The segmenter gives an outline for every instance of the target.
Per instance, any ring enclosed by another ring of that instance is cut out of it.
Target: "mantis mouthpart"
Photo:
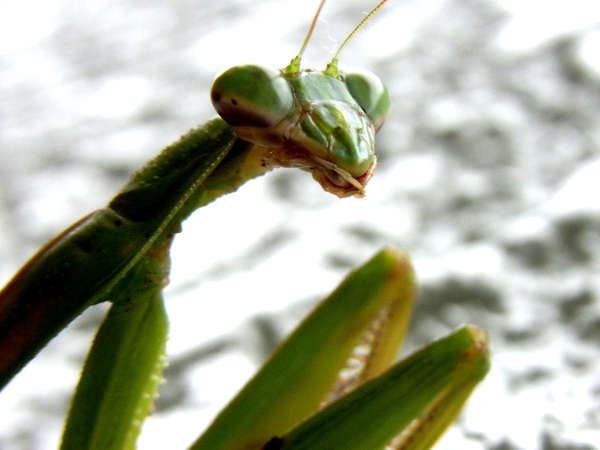
[[[171,244],[183,221],[194,211],[276,167],[294,167],[310,172],[323,189],[340,197],[362,197],[376,165],[375,135],[385,121],[391,103],[388,91],[378,77],[367,71],[345,73],[338,69],[338,54],[358,29],[385,1],[380,2],[355,28],[323,71],[301,68],[301,58],[323,5],[322,0],[299,54],[283,70],[255,65],[236,66],[225,71],[213,81],[211,99],[219,115],[187,133],[139,170],[106,207],[81,219],[43,247],[0,292],[0,388],[7,384],[42,348],[88,306],[106,301],[113,302],[91,348],[69,414],[60,449],[120,450],[134,448],[141,424],[151,408],[165,361],[164,349],[169,329],[161,291],[168,282]],[[259,372],[190,448],[194,450],[327,449],[371,450],[382,449],[424,450],[430,447],[452,421],[490,365],[485,333],[469,324],[392,366],[407,327],[416,291],[415,275],[406,253],[384,248],[342,282],[278,349]]]

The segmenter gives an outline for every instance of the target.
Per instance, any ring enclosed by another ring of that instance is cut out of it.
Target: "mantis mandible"
[[[276,167],[295,167],[309,172],[325,190],[340,197],[362,196],[376,165],[374,135],[384,123],[390,104],[389,93],[379,78],[368,72],[342,73],[338,68],[338,55],[355,32],[385,1],[380,2],[355,28],[323,71],[301,68],[301,59],[325,0],[321,2],[299,54],[282,70],[254,65],[236,66],[217,76],[210,93],[219,116],[192,130],[143,167],[106,207],[83,218],[43,247],[15,276],[0,294],[0,386],[4,386],[43,346],[87,307],[106,300],[113,303],[90,351],[69,414],[61,449],[133,449],[143,420],[150,410],[164,362],[164,349],[168,328],[162,295],[169,273],[169,248],[183,221],[195,210]],[[192,449],[379,449],[394,438],[390,449],[428,449],[454,418],[469,395],[488,370],[486,334],[468,325],[389,369],[406,328],[416,288],[413,272],[406,254],[386,248],[352,274],[309,316],[198,440],[192,445]]]

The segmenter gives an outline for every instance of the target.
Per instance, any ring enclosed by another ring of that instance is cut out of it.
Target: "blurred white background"
[[[280,168],[193,215],[174,244],[172,280],[166,295],[171,322],[170,364],[155,413],[143,428],[140,449],[185,448],[251,374],[273,346],[344,274],[386,244],[406,248],[413,255],[422,288],[406,350],[414,349],[467,321],[489,329],[493,353],[491,373],[437,449],[535,450],[600,448],[600,3],[592,1],[392,0],[360,31],[341,56],[340,67],[361,67],[377,73],[391,89],[393,110],[378,138],[379,167],[363,199],[338,199],[320,190],[308,174]],[[317,4],[297,0],[145,1],[4,0],[0,5],[0,285],[4,284],[38,247],[81,216],[104,205],[135,169],[188,129],[214,115],[207,95],[213,78],[221,70],[237,63],[261,62],[283,67],[298,51]],[[50,450],[58,445],[62,423],[85,354],[105,306],[91,308],[63,333],[0,394],[0,449]],[[322,69],[336,47],[376,1],[329,0],[304,60],[306,65]]]

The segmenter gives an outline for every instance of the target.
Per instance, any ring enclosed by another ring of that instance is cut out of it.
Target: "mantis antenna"
[[[328,63],[324,73],[331,76],[339,76],[338,65],[338,59],[341,52],[348,42],[363,25],[388,1],[386,0],[381,0],[359,23],[350,33],[343,42],[338,49],[331,61]]]
[[[301,48],[299,52],[291,61],[289,65],[285,68],[284,72],[296,74],[300,71],[300,65],[302,56],[306,48],[314,30],[317,21],[321,11],[326,1],[327,0],[321,0],[308,31]]]
[[[360,22],[351,32],[339,47],[331,61],[327,65],[324,71],[325,74],[336,77],[339,76],[338,65],[338,58],[342,50],[359,29],[371,18],[376,11],[380,9],[387,0],[381,0]],[[311,37],[322,9],[326,1],[327,0],[321,0],[299,52],[291,61],[288,66],[284,69],[284,73],[289,74],[297,74],[300,70],[301,59]]]

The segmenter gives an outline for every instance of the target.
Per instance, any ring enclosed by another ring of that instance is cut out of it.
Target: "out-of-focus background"
[[[168,348],[171,362],[156,410],[143,429],[140,449],[182,448],[193,440],[284,335],[348,271],[386,244],[406,248],[413,256],[422,287],[407,346],[408,351],[446,333],[465,321],[488,328],[494,357],[491,373],[437,449],[579,450],[600,448],[600,3],[587,0],[392,0],[359,32],[341,56],[341,66],[365,68],[377,73],[389,86],[394,109],[378,138],[379,165],[365,199],[338,199],[322,191],[308,174],[281,168],[194,214],[174,243],[172,280],[166,295],[172,330]],[[4,284],[38,247],[81,216],[104,205],[135,169],[187,130],[213,115],[208,93],[213,76],[236,63],[263,62],[283,67],[298,50],[318,1],[282,0],[91,0],[5,0],[0,3],[0,285]],[[37,450],[57,448],[63,419],[87,348],[106,306],[90,309],[54,341],[0,394],[0,449]],[[321,68],[349,31],[376,2],[371,0],[329,0],[306,55],[306,65]]]

